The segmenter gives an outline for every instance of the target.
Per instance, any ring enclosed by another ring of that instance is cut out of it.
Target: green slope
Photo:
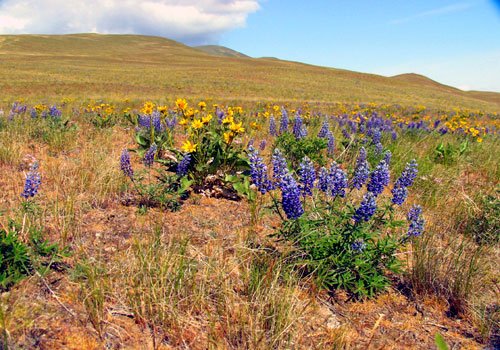
[[[250,57],[239,52],[223,46],[215,45],[203,45],[201,46],[195,46],[194,48],[202,51],[211,55],[219,56],[224,57],[243,57],[248,58]]]
[[[212,98],[220,100],[257,100],[327,102],[423,104],[432,107],[450,108],[455,107],[478,108],[495,112],[500,110],[499,93],[465,92],[436,83],[430,84],[413,79],[400,79],[266,58],[226,57],[211,55],[168,39],[147,36],[80,34],[76,35],[34,35],[0,36],[0,90],[2,99],[26,98],[47,100],[62,97],[118,99],[123,98],[153,99],[178,96],[198,98]]]

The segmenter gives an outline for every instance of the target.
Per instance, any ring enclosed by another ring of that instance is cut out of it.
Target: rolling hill
[[[226,57],[243,57],[248,58],[250,57],[239,52],[223,46],[215,45],[204,45],[202,46],[197,46],[193,47],[195,48],[209,54],[217,56]]]
[[[46,100],[61,97],[119,99],[125,98],[144,99],[172,98],[176,97],[211,98],[221,101],[250,101],[261,100],[285,102],[290,101],[303,101],[327,103],[339,102],[362,103],[366,102],[412,104],[423,104],[430,107],[447,108],[457,107],[476,108],[496,112],[500,111],[500,93],[467,92],[437,83],[425,77],[413,74],[388,77],[268,58],[239,57],[232,49],[204,49],[194,48],[160,37],[125,35],[76,34],[72,35],[0,35],[0,98],[7,100],[23,98]]]

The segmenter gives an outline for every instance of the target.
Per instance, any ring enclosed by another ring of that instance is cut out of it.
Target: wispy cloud
[[[235,28],[244,26],[248,15],[259,9],[259,0],[85,0],[0,0],[0,34],[58,34],[84,32],[160,35],[191,44],[203,44],[216,42],[221,34]]]
[[[432,9],[415,14],[410,16],[397,19],[390,21],[390,24],[400,24],[409,22],[423,18],[433,17],[452,13],[461,12],[469,9],[473,7],[474,5],[470,3],[455,3],[449,5]]]

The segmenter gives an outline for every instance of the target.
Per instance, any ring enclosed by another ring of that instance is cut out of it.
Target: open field
[[[217,57],[164,38],[143,36],[82,34],[78,35],[48,36],[33,35],[19,36],[0,36],[0,73],[2,77],[0,84],[3,99],[31,98],[42,102],[67,97],[75,98],[136,99],[150,98],[159,99],[168,96],[181,96],[206,99],[211,98],[221,101],[301,101],[331,103],[396,103],[450,109],[458,107],[496,112],[500,110],[499,93],[465,92],[433,82],[427,78],[414,79],[390,78],[338,69],[313,66],[300,63],[269,59]]]
[[[412,74],[390,78],[269,59],[215,57],[163,38],[131,36],[74,35],[66,36],[1,36],[0,41],[1,102],[0,108],[0,348],[25,349],[433,349],[440,335],[451,349],[479,349],[500,347],[499,265],[500,215],[500,126],[498,93],[464,92]]]

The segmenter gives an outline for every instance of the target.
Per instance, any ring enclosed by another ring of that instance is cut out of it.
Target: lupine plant
[[[365,148],[361,148],[353,170],[349,171],[333,161],[328,168],[315,165],[308,157],[304,157],[300,163],[296,173],[289,169],[289,163],[279,149],[275,149],[272,158],[272,176],[268,174],[267,167],[262,158],[253,153],[250,160],[252,170],[251,177],[253,183],[262,194],[271,193],[274,202],[277,203],[275,192],[281,192],[281,205],[274,206],[284,223],[278,234],[293,243],[296,249],[294,254],[289,257],[290,261],[303,269],[306,274],[312,274],[321,285],[330,289],[343,288],[354,297],[372,296],[378,292],[384,290],[390,283],[387,272],[399,272],[399,263],[395,254],[400,247],[423,233],[424,225],[421,207],[413,206],[407,215],[408,225],[407,231],[403,229],[404,221],[395,220],[396,209],[404,204],[407,196],[407,188],[413,185],[417,174],[417,164],[415,160],[409,162],[400,177],[395,181],[392,191],[388,191],[390,175],[388,164],[390,157],[386,154],[371,173]]]

